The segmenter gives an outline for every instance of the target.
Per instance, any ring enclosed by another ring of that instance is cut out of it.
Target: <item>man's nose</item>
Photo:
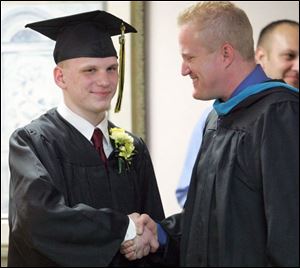
[[[184,76],[189,75],[191,71],[189,65],[185,62],[183,60],[181,68],[181,74]]]
[[[99,74],[97,78],[97,82],[96,80],[98,86],[104,87],[108,87],[110,83],[109,78],[107,73],[103,72],[99,73]]]
[[[299,74],[299,55],[298,57],[294,59],[292,67],[292,70],[297,71]]]

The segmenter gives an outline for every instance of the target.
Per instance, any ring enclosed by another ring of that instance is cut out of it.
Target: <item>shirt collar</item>
[[[92,124],[77,114],[67,107],[65,103],[61,103],[58,107],[57,110],[60,115],[68,122],[72,125],[86,138],[87,138],[90,142],[95,128]],[[105,142],[109,145],[110,141],[108,129],[108,123],[107,114],[106,114],[104,119],[95,127],[98,128],[102,131],[104,138]]]
[[[271,79],[268,77],[266,75],[261,66],[262,65],[257,64],[255,68],[239,85],[234,91],[230,97],[231,98],[237,95],[241,92],[246,88],[252,85],[261,83]]]

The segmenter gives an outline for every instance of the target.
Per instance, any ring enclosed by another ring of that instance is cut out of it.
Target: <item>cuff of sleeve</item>
[[[162,246],[166,245],[167,239],[167,235],[163,228],[162,228],[160,224],[157,223],[158,239],[160,246]]]
[[[136,235],[136,229],[135,224],[131,218],[129,216],[128,219],[129,217],[129,222],[126,234],[124,239],[123,242],[129,240],[133,239]]]

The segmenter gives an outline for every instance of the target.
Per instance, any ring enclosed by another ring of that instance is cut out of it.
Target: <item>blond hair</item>
[[[178,18],[178,22],[179,26],[190,23],[194,23],[199,31],[199,35],[205,43],[206,48],[210,51],[214,51],[223,44],[227,42],[233,46],[245,60],[250,60],[254,59],[254,46],[252,26],[245,12],[228,1],[205,1],[196,4],[188,8],[181,13]]]

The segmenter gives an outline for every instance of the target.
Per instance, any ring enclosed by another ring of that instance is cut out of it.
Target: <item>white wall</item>
[[[177,40],[177,17],[179,12],[195,2],[187,1],[165,2],[167,1],[148,1],[146,5],[146,77],[148,97],[148,143],[154,165],[165,210],[167,216],[180,211],[175,196],[175,189],[180,175],[184,160],[189,139],[193,128],[199,116],[208,103],[206,102],[194,100],[192,97],[192,84],[189,78],[180,76],[181,60]],[[299,1],[273,1],[269,2],[265,1],[232,1],[247,12],[254,30],[254,40],[256,44],[260,29],[273,20],[282,19],[291,19],[299,21]]]

